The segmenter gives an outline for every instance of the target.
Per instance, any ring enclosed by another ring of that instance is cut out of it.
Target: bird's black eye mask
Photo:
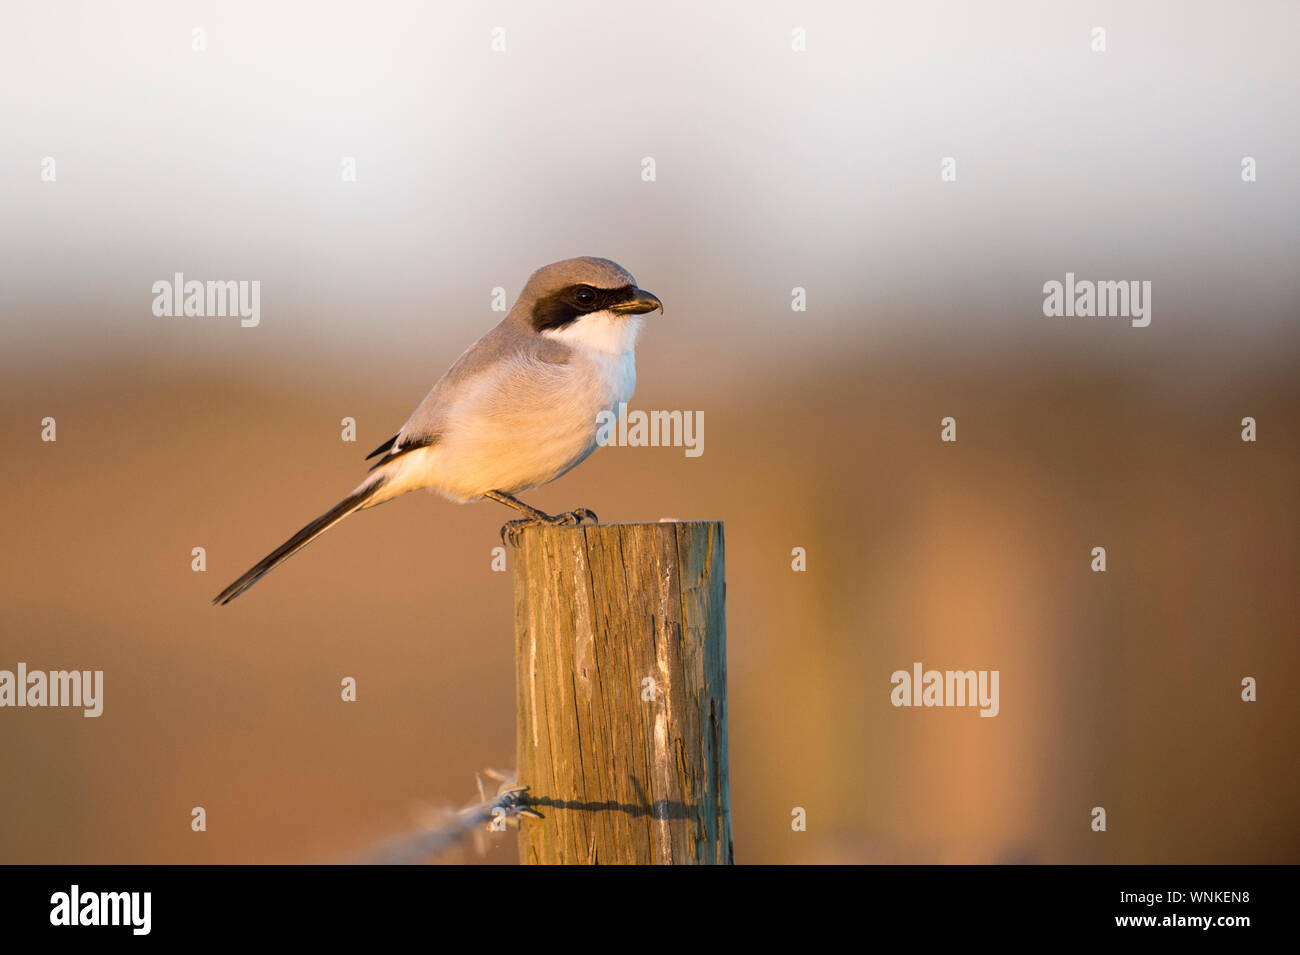
[[[637,290],[633,284],[614,289],[604,289],[577,283],[541,298],[535,303],[532,313],[532,322],[535,332],[564,328],[584,315],[605,310],[617,304],[631,301],[636,298]]]

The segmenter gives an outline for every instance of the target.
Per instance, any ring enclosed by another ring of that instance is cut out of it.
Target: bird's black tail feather
[[[304,527],[236,580],[213,599],[213,603],[219,605],[227,604],[254,584],[262,577],[334,525],[363,506],[385,484],[383,480],[365,483],[333,508]]]

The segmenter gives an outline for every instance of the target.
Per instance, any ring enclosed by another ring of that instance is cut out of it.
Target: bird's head
[[[658,297],[638,287],[632,274],[611,260],[593,257],[578,257],[550,264],[534,272],[521,292],[515,310],[534,332],[576,343],[600,344],[608,340],[635,338],[641,322],[640,315],[664,308]]]

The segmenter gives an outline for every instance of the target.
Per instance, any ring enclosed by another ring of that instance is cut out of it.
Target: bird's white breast
[[[544,336],[563,343],[573,349],[576,360],[587,365],[607,395],[609,404],[594,410],[616,409],[618,403],[628,401],[635,387],[635,345],[643,324],[643,320],[635,316],[619,316],[607,311],[588,315],[565,327],[542,332]]]

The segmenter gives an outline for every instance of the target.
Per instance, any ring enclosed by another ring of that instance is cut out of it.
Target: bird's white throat
[[[607,310],[588,314],[561,328],[545,330],[542,334],[577,349],[588,349],[615,356],[632,353],[644,321],[638,316],[618,315]]]

